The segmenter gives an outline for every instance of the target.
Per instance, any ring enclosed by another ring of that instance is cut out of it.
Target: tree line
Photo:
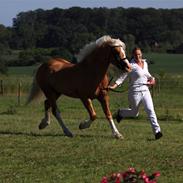
[[[119,38],[125,42],[127,46],[127,52],[130,53],[131,48],[137,45],[143,48],[145,52],[153,51],[164,52],[168,49],[172,49],[183,42],[183,9],[159,9],[149,8],[145,9],[137,8],[122,8],[122,7],[110,9],[106,8],[89,8],[71,7],[73,8],[65,9],[55,8],[51,10],[46,10],[38,9],[34,11],[20,12],[13,20],[12,27],[5,27],[4,25],[0,25],[0,55],[1,65],[32,65],[43,60],[48,57],[57,56],[61,56],[74,62],[75,58],[74,55],[86,44],[104,35],[110,35],[115,38]]]

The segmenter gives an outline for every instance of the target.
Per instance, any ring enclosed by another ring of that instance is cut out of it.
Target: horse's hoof
[[[46,123],[43,119],[41,122],[41,124],[40,122],[38,129],[39,127],[39,130],[46,128],[49,124],[46,120]]]
[[[79,128],[80,130],[85,129],[90,127],[90,124],[85,122],[81,122],[83,123],[80,123]]]
[[[117,132],[113,133],[113,137],[117,139],[122,139],[120,140],[124,139],[123,135],[119,133],[115,133]]]
[[[71,137],[71,138],[75,136],[67,129],[65,131],[64,129],[64,133],[67,137]]]

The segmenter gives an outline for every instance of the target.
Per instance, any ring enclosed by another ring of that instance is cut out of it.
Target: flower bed
[[[160,173],[158,172],[156,172],[151,175],[147,175],[144,170],[140,171],[138,171],[134,168],[129,168],[127,171],[123,172],[113,173],[109,176],[104,176],[101,181],[101,183],[157,183],[156,177],[159,177],[160,175]]]

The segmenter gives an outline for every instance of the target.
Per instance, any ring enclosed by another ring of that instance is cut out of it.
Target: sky
[[[152,7],[158,9],[160,8],[167,9],[183,8],[183,0],[0,0],[0,24],[2,24],[7,27],[7,25],[11,27],[13,22],[12,20],[21,12],[26,12],[32,10],[40,9],[47,10],[52,9],[57,7],[58,8],[66,9],[75,6],[86,8],[87,7],[93,8],[96,7],[96,8],[101,7],[113,8],[120,7],[127,8],[132,7],[147,8]]]

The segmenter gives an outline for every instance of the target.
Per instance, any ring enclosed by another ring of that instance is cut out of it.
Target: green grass
[[[63,118],[68,127],[76,136],[71,139],[64,136],[62,131],[55,119],[52,117],[52,124],[44,130],[38,131],[38,125],[43,115],[43,101],[32,104],[26,107],[23,104],[26,98],[23,98],[22,105],[17,107],[16,97],[1,97],[0,112],[0,144],[1,148],[0,153],[0,180],[3,182],[19,183],[24,182],[28,183],[31,182],[58,182],[71,183],[75,182],[90,183],[99,183],[103,175],[107,175],[113,172],[124,171],[133,166],[139,170],[143,169],[150,174],[156,171],[160,171],[161,175],[158,179],[160,183],[173,183],[171,182],[181,183],[183,179],[182,170],[183,172],[183,148],[182,144],[183,138],[182,136],[183,122],[177,119],[165,118],[159,121],[164,135],[162,139],[155,141],[150,126],[142,108],[139,119],[125,119],[121,124],[116,124],[119,130],[124,136],[125,140],[117,140],[112,138],[110,129],[107,120],[105,120],[102,110],[97,101],[93,101],[98,115],[98,118],[89,129],[80,131],[78,128],[79,122],[87,118],[87,113],[79,100],[66,97],[61,98],[58,102],[59,107],[62,113]],[[118,107],[127,105],[126,94],[116,93],[110,93],[111,97],[111,110],[114,112]],[[169,104],[169,115],[177,116],[170,110],[175,110],[175,105],[180,112],[183,107],[171,102],[169,103],[163,103],[164,107]],[[161,106],[160,101],[155,101],[158,117],[162,115],[168,115]]]
[[[153,100],[158,118],[164,135],[162,139],[155,141],[146,115],[142,107],[140,110],[140,116],[136,119],[126,119],[119,124],[116,124],[119,130],[124,136],[125,140],[117,140],[113,138],[107,121],[98,102],[94,100],[94,105],[98,115],[97,119],[90,128],[82,131],[78,129],[79,123],[83,120],[87,119],[88,115],[80,100],[63,97],[58,101],[58,105],[62,113],[62,116],[69,129],[75,134],[74,138],[68,138],[64,136],[61,129],[53,116],[50,126],[43,130],[38,130],[38,126],[44,114],[43,100],[24,107],[26,97],[25,95],[29,88],[32,80],[32,75],[34,71],[34,67],[9,68],[9,76],[0,76],[4,81],[9,92],[4,96],[0,96],[0,182],[7,183],[30,183],[34,182],[39,183],[61,182],[66,183],[99,183],[102,177],[112,172],[125,171],[131,166],[140,170],[144,169],[149,174],[159,170],[161,174],[157,181],[161,183],[182,183],[183,177],[183,148],[182,144],[183,140],[182,132],[183,126],[183,118],[182,77],[181,72],[183,55],[171,55],[153,54],[148,56],[153,58],[156,64],[148,66],[152,69],[153,74],[162,74],[160,91],[156,87]],[[113,113],[120,107],[128,107],[126,85],[118,89],[125,91],[122,93],[116,93],[110,92],[111,110]],[[21,106],[17,105],[16,89],[18,81],[21,81],[25,92],[21,99]],[[174,57],[176,64],[170,62]],[[165,71],[166,77],[161,73]]]

